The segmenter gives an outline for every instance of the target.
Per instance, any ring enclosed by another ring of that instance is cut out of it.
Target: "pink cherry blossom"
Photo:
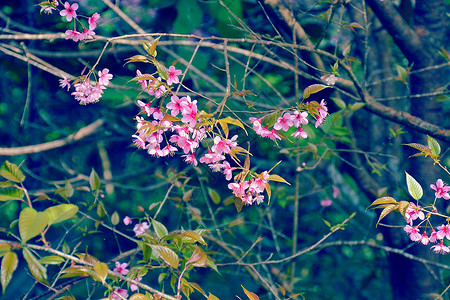
[[[420,242],[421,243],[424,245],[427,245],[429,242],[430,241],[426,233],[427,232],[424,232],[421,237]]]
[[[121,264],[120,262],[116,261],[115,264],[116,267],[112,270],[115,272],[125,276],[126,275],[130,272],[128,271],[130,270],[126,269],[128,265],[127,263],[123,263]]]
[[[132,223],[132,219],[130,217],[126,216],[123,220],[124,224],[127,225],[131,224]]]
[[[66,16],[66,18],[68,22],[72,21],[72,18],[76,18],[77,17],[76,10],[78,9],[78,5],[79,4],[75,3],[71,5],[67,2],[66,3],[65,1],[64,6],[65,9],[60,11],[60,15],[62,16]]]
[[[450,225],[440,225],[442,226],[438,226],[437,229],[438,230],[437,235],[438,239],[444,239],[444,237],[450,240]]]
[[[276,123],[275,123],[273,128],[276,130],[281,130],[288,131],[291,126],[293,126],[294,122],[293,123],[292,117],[289,113],[285,113],[283,116],[278,118]]]
[[[442,240],[440,243],[431,247],[435,253],[442,254],[446,254],[450,252],[450,249],[442,243],[444,242]]]
[[[327,85],[335,85],[335,84],[338,80],[339,78],[337,77],[333,74],[328,75],[327,73],[327,75],[323,75],[321,78],[321,80],[325,81]]]
[[[173,116],[177,116],[182,108],[184,107],[181,105],[183,101],[186,101],[187,103],[187,99],[185,97],[179,98],[175,95],[172,95],[171,98],[171,102],[170,102],[166,105],[166,109],[171,110],[171,115]]]
[[[130,283],[130,290],[134,292],[135,291],[139,288],[138,287],[137,285],[132,283],[131,285]],[[142,277],[140,276],[134,279],[135,281],[140,282],[142,279]]]
[[[145,231],[145,230],[149,229],[149,226],[147,222],[143,222],[140,224],[136,224],[132,231],[134,231],[136,236],[142,235]]]
[[[69,91],[71,85],[70,84],[70,80],[68,80],[64,75],[60,75],[62,76],[62,79],[59,79],[60,85],[61,88],[65,88],[67,85],[67,91]]]
[[[332,192],[333,198],[337,198],[338,197],[340,192],[338,188],[335,186],[332,187]]]
[[[425,216],[421,208],[412,203],[413,204],[410,204],[406,210],[405,215],[406,220],[411,226],[413,222],[413,221],[419,218],[420,220],[424,220]]]
[[[98,13],[94,13],[91,17],[88,18],[89,29],[92,30],[93,30],[97,27],[99,19],[100,19],[100,15]]]
[[[294,115],[292,118],[294,126],[297,128],[302,124],[306,125],[309,122],[307,118],[308,114],[309,113],[305,112],[293,111]]]
[[[111,298],[120,300],[129,298],[128,297],[128,294],[126,290],[119,288],[115,288],[114,292],[111,294]]]
[[[307,132],[305,131],[300,127],[298,127],[298,129],[292,134],[290,135],[293,136],[295,138],[301,137],[303,138],[307,138],[308,136]]]
[[[435,189],[435,197],[438,198],[444,198],[445,200],[449,200],[450,198],[450,196],[448,192],[450,191],[450,186],[448,186],[441,180],[443,179],[439,179],[436,181],[436,185],[432,184],[430,186],[434,191]]]
[[[110,83],[109,82],[113,77],[113,75],[111,74],[109,74],[109,69],[105,68],[103,70],[98,72],[99,79],[98,80],[99,84],[105,86],[106,86]]]
[[[422,237],[423,236],[419,233],[420,231],[418,227],[418,226],[413,227],[409,225],[407,225],[404,227],[404,231],[407,232],[407,233],[412,241],[419,241]]]
[[[222,164],[223,170],[224,175],[226,176],[226,180],[228,181],[231,180],[232,176],[232,173],[235,168],[230,166],[229,162],[228,161],[224,161]]]
[[[167,83],[169,86],[173,84],[174,82],[175,84],[179,83],[178,75],[179,77],[182,73],[182,71],[180,70],[176,70],[174,66],[170,66],[169,68],[169,72],[168,76]]]
[[[193,153],[189,155],[182,155],[182,157],[185,157],[185,162],[193,165],[196,166],[198,165],[197,159],[195,157],[195,153]]]
[[[71,92],[75,99],[80,102],[80,104],[86,105],[86,104],[98,102],[101,97],[103,93],[104,86],[98,86],[100,85],[92,86],[90,83],[89,78],[84,81],[78,82],[74,84],[75,92]]]
[[[433,230],[430,236],[429,241],[433,243],[437,241],[438,237],[437,238],[437,233],[433,228]]]
[[[93,38],[93,37],[95,34],[96,33],[92,30],[85,28],[83,28],[83,32],[81,33],[80,34],[79,40],[84,40],[88,39]]]
[[[70,39],[74,41],[74,42],[78,42],[82,38],[82,34],[79,32],[75,30],[67,30],[65,33],[65,39]]]
[[[327,198],[324,199],[320,201],[320,205],[323,207],[327,207],[332,205],[333,202],[331,202],[333,201]]]
[[[232,183],[228,184],[228,188],[232,190],[234,195],[240,198],[241,198],[246,194],[246,190],[249,186],[248,181],[242,181],[239,183]]]

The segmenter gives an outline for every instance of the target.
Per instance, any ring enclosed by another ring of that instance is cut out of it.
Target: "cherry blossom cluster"
[[[307,132],[302,129],[301,125],[309,123],[308,118],[308,113],[304,111],[294,110],[293,109],[292,114],[287,112],[277,119],[271,130],[269,130],[268,125],[262,126],[262,119],[265,117],[257,118],[252,117],[249,119],[256,133],[262,137],[267,137],[273,140],[281,140],[281,136],[277,132],[282,130],[286,132],[293,126],[298,129],[294,133],[290,134],[295,138],[307,138],[308,136]],[[326,106],[326,102],[322,100],[318,109],[318,113],[314,117],[316,120],[315,127],[317,128],[322,125],[327,115],[328,108]]]
[[[404,230],[412,241],[418,242],[424,245],[428,245],[430,243],[435,243],[439,241],[439,243],[430,247],[435,253],[444,254],[450,253],[450,247],[444,245],[444,238],[450,240],[450,224],[443,224],[437,227],[437,231],[430,225],[432,232],[428,237],[426,230],[421,234],[419,226],[425,221],[425,215],[422,207],[411,203],[406,210],[405,215],[406,222],[409,224],[404,227]],[[450,199],[449,190],[450,192],[450,186],[446,186],[441,179],[437,179],[436,185],[432,184],[430,186],[435,192],[436,199],[441,198],[446,200]],[[421,220],[420,224],[413,226],[414,220]],[[427,223],[429,223],[428,218],[426,219]]]
[[[58,8],[59,4],[58,0],[48,0],[40,3],[41,10],[50,15],[54,10],[59,10],[60,16],[65,17],[67,22],[73,22],[73,29],[70,29],[65,32],[66,39],[70,39],[76,42],[88,39],[92,39],[95,34],[94,30],[97,27],[100,17],[99,13],[95,13],[91,16],[87,17],[87,26],[80,21],[78,17],[77,12],[79,5],[76,3],[71,4],[68,2],[63,3],[64,9],[60,10]],[[77,31],[77,23],[82,25],[82,31]]]
[[[167,80],[143,75],[138,69],[136,78],[143,91],[157,99],[164,99],[170,95],[170,101],[164,106],[164,101],[151,101],[146,103],[140,100],[136,101],[138,105],[150,121],[141,116],[136,117],[136,125],[137,131],[133,138],[134,145],[141,149],[147,150],[148,154],[157,157],[173,156],[176,152],[181,152],[185,162],[196,166],[200,163],[208,165],[213,171],[223,173],[229,182],[233,177],[233,172],[239,168],[231,166],[230,161],[226,161],[226,155],[232,155],[234,150],[238,147],[237,135],[229,138],[213,131],[213,126],[209,121],[211,116],[205,112],[198,109],[198,102],[187,96],[181,98],[171,92],[170,86],[179,83],[179,77],[183,72],[171,65],[166,75]],[[228,186],[235,196],[241,198],[244,204],[250,205],[254,203],[260,204],[264,198],[263,193],[269,177],[267,172],[259,175],[249,172],[238,182],[230,183]],[[202,141],[210,139],[208,150],[201,149]],[[158,102],[160,106],[155,106],[152,102]]]
[[[103,70],[98,72],[98,79],[96,83],[90,83],[89,75],[87,76],[83,76],[79,79],[77,79],[73,85],[75,90],[75,91],[71,93],[80,104],[84,105],[98,102],[103,94],[103,90],[108,86],[110,81],[113,77],[113,75],[109,73],[109,69],[105,68]],[[70,81],[65,76],[61,75],[63,79],[59,79],[61,88],[67,88],[68,92],[71,86]]]

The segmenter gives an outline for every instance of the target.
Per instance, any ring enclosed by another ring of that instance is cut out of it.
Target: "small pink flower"
[[[448,192],[450,191],[450,187],[443,183],[442,179],[438,179],[436,182],[436,185],[432,184],[430,186],[434,191],[435,189],[435,197],[438,198],[444,198],[445,200],[449,200],[450,198],[450,196]]]
[[[98,22],[100,18],[100,15],[98,13],[94,13],[91,17],[88,18],[89,29],[92,30],[94,30],[97,26]]]
[[[433,228],[433,230],[430,236],[429,241],[433,243],[437,241],[438,237],[437,238],[437,233]]]
[[[418,226],[413,227],[409,225],[407,225],[404,227],[404,231],[407,232],[407,233],[412,241],[417,241],[421,240],[422,236],[419,232],[420,232]]]
[[[309,122],[307,118],[308,114],[309,113],[305,112],[294,111],[293,122],[294,126],[297,128],[302,124],[306,125]]]
[[[276,123],[275,123],[273,128],[276,130],[281,130],[288,131],[291,126],[293,126],[294,122],[293,123],[292,117],[289,113],[285,113],[283,116],[278,118]]]
[[[339,193],[339,189],[335,186],[333,186],[332,189],[333,198],[337,198],[338,197],[340,192]]]
[[[306,132],[299,126],[297,130],[298,131],[296,131],[292,134],[290,135],[293,136],[295,138],[301,137],[303,138],[307,138],[308,136],[307,132]]]
[[[113,270],[113,272],[115,272],[125,276],[129,273],[129,270],[127,268],[128,264],[127,263],[123,263],[121,264],[120,262],[116,261],[115,264],[116,267]]]
[[[332,74],[328,75],[323,75],[321,78],[321,80],[325,81],[327,85],[335,85],[335,84],[338,80],[339,78],[334,75],[335,74]]]
[[[428,244],[430,240],[427,235],[426,232],[424,232],[421,237],[420,242],[421,243],[424,245],[427,245]]]
[[[67,91],[69,91],[71,85],[70,84],[70,80],[68,80],[64,75],[60,75],[62,76],[62,79],[59,80],[60,84],[61,89],[62,88],[65,88],[67,85]]]
[[[132,283],[130,286],[130,290],[134,292],[135,291],[139,288],[138,287],[137,285]],[[142,277],[138,276],[140,277],[135,278],[134,280],[138,282],[140,282],[142,279]]]
[[[115,288],[114,292],[111,294],[111,298],[116,299],[123,300],[121,299],[126,299],[128,298],[128,294],[126,290],[119,288]]]
[[[438,232],[437,233],[437,237],[440,239],[444,239],[444,237],[450,240],[450,225],[442,225],[437,227]]]
[[[75,30],[67,30],[65,33],[65,39],[70,39],[74,41],[74,42],[78,42],[82,38],[82,34],[79,32]]]
[[[76,10],[78,9],[78,5],[79,4],[75,3],[71,5],[67,2],[65,2],[64,7],[65,9],[60,11],[60,15],[62,16],[66,16],[66,18],[68,22],[72,21],[72,18],[76,18],[77,17]]]
[[[195,157],[195,153],[193,153],[189,155],[183,155],[180,157],[185,157],[185,162],[193,165],[196,166],[198,165],[197,159]]]
[[[127,225],[131,224],[132,223],[132,219],[130,217],[126,216],[123,220],[124,224]]]
[[[435,253],[442,254],[446,254],[450,252],[450,249],[442,243],[444,242],[442,240],[440,243],[431,247]]]
[[[167,83],[169,86],[173,84],[174,82],[175,84],[179,83],[178,75],[179,77],[182,73],[182,71],[180,70],[176,70],[174,66],[170,66],[169,68],[169,72],[168,76]]]
[[[105,68],[103,70],[98,72],[99,80],[98,79],[99,84],[103,86],[107,86],[109,83],[109,82],[113,77],[113,75],[111,74],[109,74],[109,69]]]
[[[134,228],[133,227],[133,232],[134,230],[136,236],[142,235],[145,231],[147,229],[149,229],[149,226],[147,222],[143,222],[140,224],[136,224]]]
[[[326,207],[331,206],[332,204],[332,200],[326,198],[326,199],[321,200],[320,202],[321,206]]]

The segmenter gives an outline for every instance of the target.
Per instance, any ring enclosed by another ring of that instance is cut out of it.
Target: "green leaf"
[[[209,294],[209,295],[207,299],[208,300],[221,300],[219,298],[214,295],[210,293]]]
[[[243,204],[243,202],[241,198],[234,196],[233,199],[236,209],[238,213],[242,210]]]
[[[92,167],[92,172],[91,170],[89,181],[91,189],[94,190],[94,191],[99,189],[101,184],[100,179],[98,175],[94,169]]]
[[[0,243],[0,257],[4,256],[5,255],[9,252],[11,251],[11,246],[9,244],[5,243]]]
[[[270,174],[268,180],[269,181],[275,181],[285,183],[289,185],[291,184],[285,180],[285,179],[280,176],[276,174]]]
[[[113,226],[116,226],[118,223],[119,225],[120,219],[119,215],[116,210],[111,216],[111,222]]]
[[[24,194],[23,190],[13,186],[8,187],[0,188],[0,201],[18,200],[22,200],[24,196]]]
[[[411,204],[407,201],[400,201],[398,206],[399,212],[400,212],[402,216],[406,218],[405,215],[407,209],[410,205]]]
[[[369,207],[369,208],[375,206],[384,205],[397,204],[397,202],[394,198],[387,196],[386,197],[382,197],[375,200]]]
[[[35,279],[45,284],[48,284],[47,279],[47,270],[36,258],[29,249],[25,247],[24,249],[23,247],[23,255],[28,264],[28,267],[31,273]]]
[[[3,257],[1,265],[1,282],[3,293],[4,294],[7,287],[12,277],[13,273],[16,269],[18,265],[18,258],[16,253],[11,251],[10,251]]]
[[[161,223],[153,219],[152,220],[152,225],[155,231],[155,232],[159,239],[161,239],[166,236],[168,235],[168,231],[166,227]]]
[[[330,87],[322,84],[312,84],[304,89],[303,94],[303,99],[307,99],[310,95],[321,91],[322,90],[326,88],[328,88]]]
[[[330,99],[340,108],[344,110],[345,108],[346,110],[346,105],[344,101],[342,99],[333,97],[333,98]]]
[[[64,199],[66,200],[72,196],[74,192],[74,190],[72,184],[68,181],[66,180],[64,188],[59,188],[54,191],[55,195],[59,195],[60,196]]]
[[[133,294],[130,298],[127,299],[132,300],[150,300],[154,298],[151,298],[143,294],[137,293]]]
[[[77,213],[79,208],[76,205],[72,204],[59,204],[61,205],[52,206],[48,208],[44,211],[48,216],[49,218],[48,225],[50,225],[61,222],[67,220],[71,218]]]
[[[228,117],[218,120],[219,123],[225,123],[232,124],[238,126],[243,129],[246,134],[248,135],[248,134],[244,126],[239,120],[232,118],[228,116]]]
[[[169,265],[173,268],[177,270],[179,263],[179,258],[177,254],[171,249],[165,246],[155,245],[149,245],[152,249],[153,253],[154,252]]]
[[[441,152],[441,149],[439,143],[433,138],[427,135],[427,142],[428,146],[431,150],[431,153],[434,155],[439,156]]]
[[[241,285],[242,289],[243,287],[244,292],[247,296],[249,299],[250,300],[259,300],[259,297],[254,293],[247,290]]]
[[[208,193],[211,198],[213,202],[213,203],[217,205],[220,204],[221,198],[219,194],[213,189],[208,187]]]
[[[164,65],[159,62],[155,60],[152,61],[157,69],[159,75],[162,79],[167,80],[169,76],[169,71]]]
[[[41,257],[39,260],[40,263],[44,265],[56,265],[60,264],[66,260],[63,257],[55,255],[51,255],[49,256]]]
[[[8,187],[12,186],[12,183],[9,181],[0,181],[0,188]]]
[[[182,235],[187,237],[204,245],[208,245],[207,244],[203,238],[199,233],[192,231],[184,231],[182,234]]]
[[[419,200],[423,195],[423,191],[421,185],[410,175],[406,172],[406,179],[407,183],[408,191],[412,197],[416,200]]]
[[[102,218],[106,216],[106,211],[105,209],[102,201],[99,201],[97,207],[97,213],[98,217]]]
[[[95,263],[93,267],[94,270],[97,274],[101,280],[101,281],[104,285],[106,283],[105,279],[106,280],[108,273],[108,267],[105,263],[99,262],[100,263]]]
[[[41,233],[44,230],[48,223],[49,219],[48,215],[44,212],[38,212],[32,208],[27,207],[22,210],[19,216],[19,230],[22,241],[23,244],[30,239]]]
[[[5,161],[1,167],[0,168],[0,176],[1,176],[11,181],[20,183],[24,181],[25,180],[25,176],[23,174],[16,165],[9,162],[10,161]]]
[[[385,207],[381,213],[379,218],[376,224],[376,227],[382,219],[387,215],[394,210],[398,208],[398,205],[397,205],[391,204],[393,205],[389,205]]]
[[[349,105],[350,110],[352,111],[356,111],[360,109],[366,105],[367,104],[362,102],[359,102]]]

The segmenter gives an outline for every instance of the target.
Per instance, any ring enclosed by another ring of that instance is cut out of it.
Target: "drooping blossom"
[[[443,239],[440,243],[431,247],[435,253],[442,254],[446,254],[450,252],[450,251],[449,247],[448,247],[443,244]]]
[[[405,217],[408,224],[412,225],[413,221],[419,218],[420,220],[424,220],[425,216],[424,213],[421,208],[413,203],[411,203],[408,207],[405,212]]]
[[[64,5],[64,9],[60,11],[60,15],[64,17],[65,16],[67,21],[71,23],[72,19],[77,17],[76,10],[78,9],[78,5],[77,3],[73,3],[71,6],[68,2],[65,2]]]
[[[320,103],[320,107],[318,110],[318,116],[317,114],[316,119],[317,117],[315,125],[316,128],[320,127],[323,123],[328,113],[327,114],[328,108],[326,107],[326,103],[323,98]]]
[[[332,205],[332,200],[331,200],[327,198],[323,199],[320,201],[320,205],[323,207],[327,207]]]
[[[115,268],[112,270],[115,272],[125,276],[129,273],[129,270],[127,269],[128,265],[127,263],[121,263],[117,261],[115,263]]]
[[[60,75],[62,76],[62,79],[59,79],[60,87],[64,89],[66,87],[67,87],[67,91],[69,91],[71,84],[70,85],[70,80],[68,80],[64,75]]]
[[[450,187],[450,186],[448,186],[441,180],[443,179],[439,179],[436,181],[436,185],[432,184],[430,186],[434,191],[435,189],[435,197],[438,198],[444,198],[445,200],[449,200],[450,198],[450,193],[449,195]]]
[[[101,97],[103,93],[104,86],[96,85],[95,86],[91,85],[89,79],[84,80],[75,84],[74,83],[75,90],[76,91],[71,94],[76,97],[74,98],[81,103],[80,104],[86,105],[86,104],[98,102]]]
[[[80,34],[79,38],[80,42],[82,40],[90,39],[94,37],[95,33],[93,30],[87,28],[83,28],[83,32],[81,33]]]
[[[335,84],[338,80],[339,78],[337,77],[333,74],[328,75],[327,73],[327,75],[323,75],[321,78],[321,80],[325,81],[327,85],[335,85]]]
[[[433,230],[429,238],[429,241],[432,243],[436,242],[438,238],[437,236],[437,232],[433,229]]]
[[[185,162],[193,165],[196,166],[198,165],[197,159],[195,157],[195,153],[193,153],[189,155],[183,155],[180,157],[185,157]]]
[[[174,65],[169,67],[169,72],[168,76],[167,83],[169,86],[173,84],[173,83],[178,84],[179,82],[179,80],[178,75],[179,77],[182,73],[182,71],[180,70],[175,69]]]
[[[281,130],[288,131],[291,126],[293,126],[294,122],[293,123],[292,117],[289,113],[285,113],[283,116],[278,118],[276,123],[275,123],[273,128],[276,130]]]
[[[111,74],[109,74],[109,69],[105,68],[103,70],[98,72],[99,79],[98,80],[99,84],[105,86],[109,85],[109,81],[113,78],[113,75]]]
[[[100,19],[100,15],[98,13],[94,13],[91,17],[88,18],[89,29],[92,30],[93,30],[97,27],[99,19]]]
[[[423,245],[427,245],[428,244],[430,240],[425,231],[422,235],[420,240],[419,240]]]
[[[419,241],[422,237],[423,236],[419,233],[420,231],[417,225],[413,227],[409,225],[406,225],[404,228],[404,230],[409,236],[412,241]]]
[[[77,42],[82,39],[82,34],[79,32],[75,30],[68,30],[66,31],[65,32],[65,39],[70,39],[74,41],[75,42]]]
[[[114,292],[111,294],[111,298],[121,300],[126,299],[128,298],[128,294],[126,290],[119,288],[115,288]]]
[[[308,114],[307,112],[303,112],[295,111],[293,112],[294,116],[292,117],[293,123],[293,125],[297,128],[301,126],[301,124],[307,125],[306,124],[310,123],[309,122],[307,118]]]
[[[335,186],[332,187],[332,192],[333,198],[337,198],[338,197],[340,192],[338,188]]]
[[[136,236],[142,235],[145,231],[145,230],[149,229],[149,226],[147,222],[143,222],[139,224],[136,224],[133,230]]]
[[[308,136],[307,132],[302,129],[302,127],[298,127],[298,129],[292,134],[290,135],[293,136],[295,138],[301,137],[303,138],[307,138]]]

